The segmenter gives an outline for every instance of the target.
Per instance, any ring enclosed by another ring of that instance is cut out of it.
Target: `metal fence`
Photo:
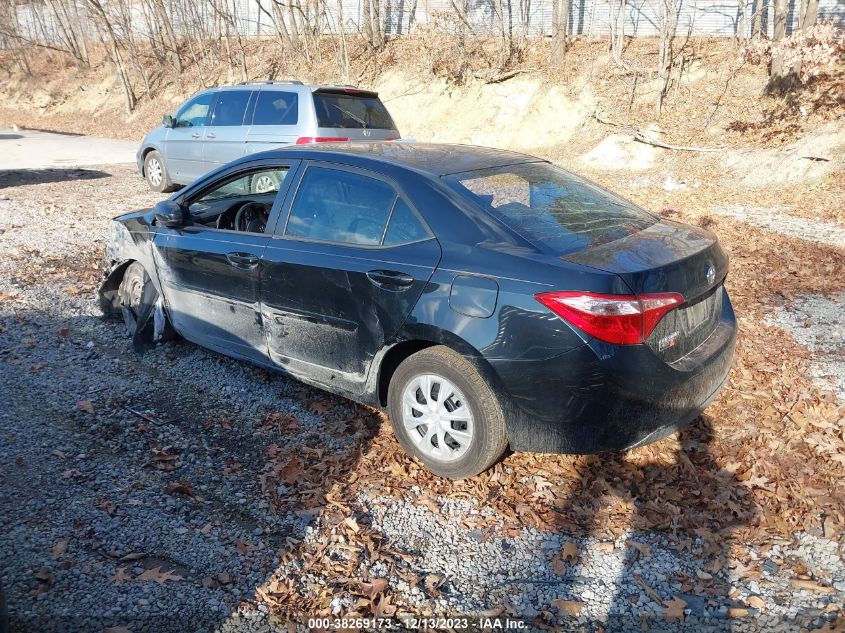
[[[681,35],[727,37],[750,35],[753,15],[760,11],[763,31],[771,36],[773,26],[773,0],[680,0],[676,34]],[[378,0],[386,35],[400,36],[411,33],[416,25],[432,23],[437,14],[455,13],[452,0]],[[552,0],[503,0],[505,26],[515,34],[541,37],[552,34]],[[234,17],[237,30],[244,36],[271,36],[277,32],[271,18],[273,0],[226,0],[228,10]],[[611,6],[609,0],[570,0],[569,33],[576,35],[602,37],[609,33]],[[32,4],[17,4],[18,30],[32,41],[60,41],[61,18],[43,10],[44,5],[40,4],[37,18]],[[625,34],[633,37],[658,35],[661,10],[661,0],[627,0],[625,10]],[[495,0],[469,0],[467,15],[470,35],[484,36],[496,34],[501,27]],[[359,31],[363,22],[363,0],[341,0],[343,4],[343,29],[347,32]],[[832,20],[839,28],[845,28],[845,0],[820,0],[818,20]],[[154,19],[141,3],[130,2],[128,8],[132,29],[140,33],[148,32]],[[337,2],[325,3],[321,16],[308,16],[326,32],[339,32]],[[212,0],[190,2],[191,13],[212,31],[216,17]],[[787,34],[797,27],[800,0],[789,0]],[[78,2],[75,10],[93,34],[84,3]],[[174,26],[179,33],[188,30],[180,21],[180,11],[173,10]],[[164,0],[170,9],[175,9],[173,0]]]

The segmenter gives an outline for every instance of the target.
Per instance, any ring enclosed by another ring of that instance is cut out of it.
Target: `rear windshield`
[[[395,126],[386,108],[377,97],[351,94],[340,94],[315,92],[313,96],[319,127],[355,129],[383,129],[394,130]]]
[[[617,240],[640,231],[655,223],[657,218],[629,202],[566,171],[546,163],[528,163],[454,174],[446,178],[452,187],[481,206],[492,215],[533,243],[544,246],[560,255]]]

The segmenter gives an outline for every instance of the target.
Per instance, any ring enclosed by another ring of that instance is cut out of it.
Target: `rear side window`
[[[394,130],[395,126],[386,108],[376,96],[315,92],[313,98],[319,127],[353,129],[385,129]]]
[[[393,188],[383,181],[347,171],[320,167],[310,167],[303,178],[291,210],[285,234],[320,241],[337,242],[360,245],[380,245],[386,223],[397,196]]]
[[[298,121],[298,95],[295,93],[270,90],[265,90],[258,94],[252,125],[295,125]]]
[[[251,91],[235,90],[237,91],[222,91],[219,93],[210,125],[215,126],[239,126],[243,125],[245,111],[249,102]]]
[[[655,217],[631,203],[601,188],[547,163],[528,163],[455,174],[447,179],[458,192],[477,203],[495,217],[530,241],[545,246],[561,255],[623,238],[651,226],[657,221]]]
[[[399,198],[396,203],[386,231],[384,242],[384,246],[392,246],[411,243],[423,240],[430,236],[410,207],[405,203],[403,199]]]

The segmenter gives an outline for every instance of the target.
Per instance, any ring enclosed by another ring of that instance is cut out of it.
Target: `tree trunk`
[[[799,16],[798,28],[801,30],[806,30],[813,27],[815,25],[818,15],[818,10],[819,0],[802,0]]]
[[[568,41],[568,27],[570,8],[570,0],[553,0],[552,9],[553,32],[552,35],[552,53],[551,57],[552,65],[556,66],[560,66],[564,55],[566,53]]]
[[[624,43],[624,33],[626,0],[611,0],[610,39],[611,49],[616,65],[623,66],[622,57]]]
[[[777,45],[786,37],[786,24],[788,16],[788,0],[775,0],[774,9],[773,50],[769,78],[766,88],[767,94],[783,95],[794,89],[799,82],[799,76],[800,66],[797,72],[794,67],[785,64],[783,48]]]

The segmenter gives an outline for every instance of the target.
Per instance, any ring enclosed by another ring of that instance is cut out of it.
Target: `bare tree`
[[[88,4],[94,12],[96,23],[101,33],[105,35],[104,43],[107,47],[111,60],[114,65],[122,86],[125,98],[127,112],[131,114],[137,102],[137,98],[132,87],[131,81],[122,56],[120,41],[112,25],[112,19],[108,14],[99,0],[87,0]]]
[[[568,27],[570,8],[570,0],[552,0],[552,64],[559,65],[567,49],[568,41]]]
[[[665,99],[669,91],[671,74],[674,63],[674,41],[677,25],[680,0],[661,0],[660,33],[660,43],[657,69],[659,86],[657,108],[658,113],[662,112]]]
[[[623,66],[622,56],[624,45],[624,36],[625,16],[626,0],[610,0],[610,46],[616,65]]]

